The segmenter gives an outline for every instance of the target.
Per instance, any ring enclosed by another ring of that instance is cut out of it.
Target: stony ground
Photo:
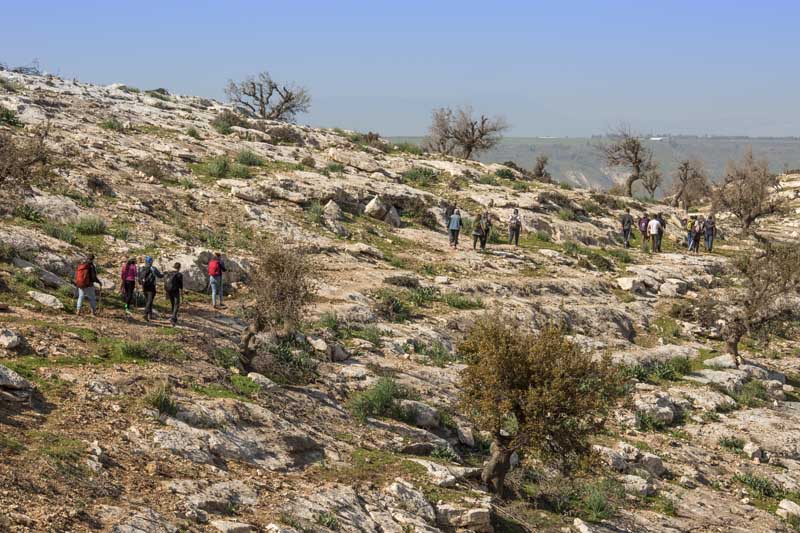
[[[4,255],[0,268],[0,301],[8,306],[0,318],[0,528],[7,531],[400,531],[791,531],[800,507],[800,407],[794,389],[799,370],[796,329],[771,340],[747,339],[743,368],[732,369],[715,325],[703,324],[691,311],[730,282],[723,269],[730,256],[749,244],[736,239],[733,222],[721,216],[722,239],[713,254],[684,254],[678,212],[661,205],[523,181],[508,168],[418,155],[403,147],[374,148],[354,133],[274,124],[216,130],[211,121],[225,108],[217,102],[117,86],[101,87],[66,80],[1,73],[0,106],[16,111],[25,128],[3,126],[21,137],[47,119],[56,168],[0,226]],[[532,465],[517,467],[511,477],[513,498],[491,500],[476,475],[488,452],[483,438],[458,411],[459,339],[480,313],[511,314],[536,326],[563,323],[573,340],[597,356],[608,354],[631,370],[630,394],[621,402],[607,432],[596,436],[597,466],[570,483]],[[302,379],[252,372],[238,363],[237,348],[249,301],[248,275],[259,258],[254,243],[261,237],[293,242],[313,252],[319,279],[319,294],[302,332],[283,352],[285,360],[307,370]],[[125,258],[148,255],[164,268],[176,260],[183,264],[189,290],[178,328],[169,328],[163,297],[158,300],[159,318],[151,323],[123,314],[116,287],[117,270]],[[663,253],[652,255],[620,247],[616,221],[624,210],[665,212],[670,225]],[[442,215],[448,202],[456,202],[470,219],[486,206],[499,228],[486,253],[473,252],[468,233],[457,250],[449,248]],[[76,316],[70,281],[80,256],[96,253],[104,286],[98,317]],[[353,399],[394,381],[406,392],[404,420],[354,416]],[[229,296],[225,310],[211,309],[203,272],[210,252],[221,248],[227,256]],[[505,243],[505,220],[518,207],[525,225],[519,248]],[[798,216],[767,221],[770,234],[797,239]],[[786,176],[783,192],[797,204],[800,176]]]

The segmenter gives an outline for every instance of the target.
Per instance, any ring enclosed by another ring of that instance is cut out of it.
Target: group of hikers
[[[706,219],[701,215],[694,215],[680,222],[687,233],[686,244],[689,252],[699,253],[699,245],[703,240],[707,252],[711,252],[717,231],[714,215],[710,214]],[[666,226],[666,221],[662,213],[654,215],[643,213],[636,223],[642,238],[642,252],[662,252],[662,241]],[[622,233],[625,248],[629,248],[634,224],[634,219],[628,208],[621,218]]]
[[[484,208],[477,220],[474,222],[472,234],[473,239],[472,244],[472,249],[476,251],[479,243],[481,251],[485,250],[492,228],[492,219],[488,209]],[[451,204],[445,211],[446,222],[449,233],[449,244],[453,249],[457,249],[459,242],[459,236],[464,223],[459,209],[455,204]],[[518,246],[520,233],[522,228],[522,221],[518,209],[514,209],[512,214],[509,218],[508,224],[509,230],[509,243]]]
[[[126,315],[131,316],[138,300],[136,289],[140,287],[144,302],[144,320],[148,322],[154,317],[153,306],[157,291],[157,283],[159,279],[164,279],[164,289],[171,306],[170,325],[177,326],[179,312],[184,286],[180,263],[174,263],[170,272],[162,273],[153,263],[153,257],[145,256],[142,266],[137,265],[137,258],[130,258],[122,266],[120,276],[120,289]],[[75,281],[78,291],[76,314],[80,315],[84,301],[88,301],[92,317],[97,313],[97,295],[94,284],[102,285],[97,275],[94,255],[90,254],[76,269]],[[209,286],[211,290],[212,305],[215,309],[223,306],[223,273],[227,270],[221,254],[217,251],[208,262]]]

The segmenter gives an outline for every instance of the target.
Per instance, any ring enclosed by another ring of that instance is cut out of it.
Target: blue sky
[[[268,69],[276,79],[293,80],[310,88],[314,99],[311,113],[300,117],[303,123],[377,131],[385,135],[413,135],[425,132],[432,107],[471,104],[475,110],[507,117],[515,136],[579,136],[601,133],[624,121],[639,131],[754,135],[800,135],[800,1],[614,1],[400,1],[161,1],[24,1],[5,2],[1,10],[0,61],[11,65],[26,64],[36,57],[47,71],[100,84],[121,82],[142,88],[165,87],[174,92],[222,98],[225,81]]]

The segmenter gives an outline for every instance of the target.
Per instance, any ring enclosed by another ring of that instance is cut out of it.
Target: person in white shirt
[[[648,223],[647,232],[651,240],[651,253],[656,251],[658,248],[658,240],[661,227],[661,224],[657,217],[653,217]]]

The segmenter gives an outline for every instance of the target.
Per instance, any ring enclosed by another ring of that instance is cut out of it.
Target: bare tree
[[[752,253],[737,258],[733,263],[733,273],[740,282],[738,287],[733,289],[725,300],[717,303],[718,315],[724,322],[722,333],[726,343],[726,350],[732,357],[737,367],[740,360],[738,345],[744,335],[763,332],[782,319],[788,319],[800,315],[800,250],[796,245],[770,243],[760,238],[761,246]]]
[[[291,122],[295,120],[297,114],[309,112],[311,97],[307,89],[293,84],[284,84],[274,81],[268,72],[265,71],[237,83],[230,80],[224,92],[239,111],[250,117]]]
[[[738,218],[744,232],[749,232],[754,222],[767,215],[780,212],[785,204],[784,200],[773,192],[779,182],[777,176],[769,173],[768,162],[764,159],[756,159],[749,148],[740,162],[731,161],[728,164],[723,181],[716,190],[714,196],[714,205],[715,211],[728,211]]]
[[[533,178],[539,181],[546,182],[552,182],[552,177],[546,167],[549,161],[549,157],[543,154],[537,157],[535,165],[532,174]]]
[[[640,183],[647,192],[651,199],[654,198],[656,190],[662,185],[663,177],[657,163],[650,158],[644,166],[640,179]]]
[[[708,176],[705,170],[703,163],[698,159],[687,159],[680,162],[677,171],[673,185],[673,196],[671,202],[672,207],[677,207],[680,205],[686,211],[699,200],[708,195],[710,189]]]
[[[629,197],[633,195],[632,187],[635,182],[640,180],[648,162],[652,157],[651,151],[643,145],[640,139],[632,133],[627,126],[621,126],[609,136],[613,140],[598,147],[610,166],[617,167],[623,166],[630,168],[630,173],[626,179],[625,186],[625,194]]]
[[[425,149],[448,155],[455,155],[468,159],[477,153],[493,148],[502,138],[502,134],[509,127],[503,118],[497,117],[490,118],[484,115],[474,118],[472,108],[467,106],[454,111],[448,108],[435,109],[432,113],[432,121],[429,131],[429,135],[425,142]]]

